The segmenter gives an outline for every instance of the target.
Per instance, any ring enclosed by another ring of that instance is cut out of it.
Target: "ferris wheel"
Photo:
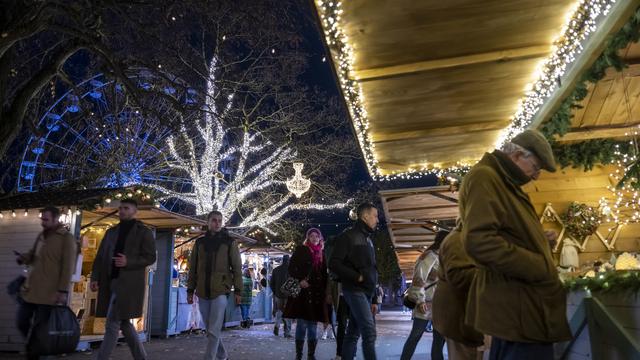
[[[174,189],[188,189],[191,185],[191,179],[175,173],[165,164],[166,140],[173,132],[159,121],[160,116],[171,116],[166,101],[160,95],[144,97],[142,105],[147,109],[153,109],[155,115],[144,114],[141,107],[128,96],[123,85],[100,74],[82,82],[56,100],[43,114],[37,124],[37,131],[29,137],[23,152],[18,174],[17,189],[21,192],[39,191],[46,188],[87,186],[96,187],[119,187],[131,185],[156,183]],[[142,72],[130,78],[142,89],[148,90],[153,86],[158,86],[151,75]],[[176,88],[166,85],[161,90],[170,95],[175,94]],[[190,96],[195,96],[195,91],[188,89],[184,101],[194,101]],[[165,207],[172,209],[176,206],[175,202],[164,202]]]

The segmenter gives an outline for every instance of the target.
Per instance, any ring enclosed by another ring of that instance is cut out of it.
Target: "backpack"
[[[331,237],[325,242],[324,247],[324,255],[327,262],[327,267],[328,271],[329,279],[336,282],[340,282],[338,275],[331,271],[328,266],[331,260],[331,257],[335,246],[335,242],[342,236],[340,234],[339,236],[335,236]]]

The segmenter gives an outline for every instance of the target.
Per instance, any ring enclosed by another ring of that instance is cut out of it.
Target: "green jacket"
[[[208,299],[213,299],[220,295],[225,295],[230,293],[233,288],[236,295],[241,295],[243,284],[241,257],[236,242],[228,233],[227,229],[223,229],[218,233],[213,235],[208,233],[204,236],[197,239],[191,254],[187,288],[189,293],[195,293],[199,298]]]
[[[466,175],[460,190],[460,209],[462,225],[462,236],[467,253],[478,265],[476,276],[471,286],[466,310],[466,323],[483,333],[506,340],[518,342],[555,342],[571,339],[571,335],[566,316],[566,293],[559,279],[550,248],[537,214],[528,196],[520,187],[531,180],[502,152],[497,151],[484,155],[481,161]]]
[[[60,227],[47,233],[46,238],[44,232],[39,234],[34,248],[24,255],[26,265],[29,265],[29,273],[21,291],[22,298],[27,302],[37,304],[54,305],[57,292],[68,292],[71,284],[71,278],[75,269],[77,257],[77,245],[75,239],[64,227]]]
[[[251,305],[253,296],[253,282],[252,278],[244,276],[243,277],[243,283],[241,297],[241,305]]]
[[[440,246],[439,255],[439,264],[438,285],[435,291],[432,308],[433,314],[433,325],[442,335],[470,347],[477,347],[483,345],[483,335],[464,323],[465,315],[465,309],[470,286],[475,276],[476,267],[465,251],[459,229],[455,229],[448,235]]]

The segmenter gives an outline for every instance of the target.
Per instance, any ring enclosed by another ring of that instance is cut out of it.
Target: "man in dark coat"
[[[466,323],[480,332],[492,336],[491,359],[553,359],[553,342],[570,340],[572,336],[566,319],[566,292],[559,279],[549,243],[555,239],[555,233],[544,231],[529,197],[522,189],[523,185],[539,177],[541,169],[555,172],[555,163],[551,147],[542,134],[534,130],[527,130],[512,139],[499,150],[486,154],[465,177],[460,190],[460,214],[462,222],[461,234],[467,254],[478,266],[474,279],[469,291],[469,300],[466,307]]]
[[[211,211],[208,216],[208,230],[205,235],[197,239],[192,251],[191,255],[187,289],[187,300],[189,304],[193,303],[194,293],[199,299],[199,309],[206,327],[207,337],[207,348],[204,355],[204,360],[227,359],[227,352],[220,337],[228,301],[228,296],[233,288],[235,294],[234,298],[236,306],[240,304],[243,285],[241,257],[235,240],[230,236],[228,231],[223,226],[223,215],[218,211]]]
[[[378,281],[378,274],[376,266],[375,251],[372,237],[379,220],[377,210],[374,205],[366,203],[359,206],[357,210],[357,222],[353,227],[345,231],[336,242],[329,264],[329,269],[337,275],[342,285],[343,296],[350,310],[349,321],[343,343],[342,359],[347,360],[353,359],[355,355],[357,342],[361,334],[363,338],[362,344],[364,359],[371,360],[376,358],[375,346],[376,334],[374,315],[377,311],[375,288]]]
[[[147,267],[155,263],[156,259],[156,250],[154,237],[152,231],[143,224],[135,219],[137,211],[137,204],[135,200],[129,199],[123,199],[119,206],[119,213],[120,223],[116,226],[107,230],[98,250],[92,271],[90,287],[92,291],[98,291],[96,317],[106,317],[105,332],[104,338],[97,355],[97,360],[108,360],[117,343],[118,333],[121,329],[135,360],[146,359],[146,354],[135,329],[130,320],[142,316],[146,286]]]
[[[288,278],[289,260],[289,255],[284,255],[282,259],[282,264],[275,268],[272,272],[270,284],[273,294],[273,299],[274,303],[273,308],[275,318],[274,335],[278,337],[280,321],[284,322],[284,338],[291,338],[291,319],[287,319],[282,316],[286,305],[287,297],[286,295],[282,293],[281,288]]]

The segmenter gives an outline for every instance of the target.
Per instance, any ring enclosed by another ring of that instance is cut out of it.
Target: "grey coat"
[[[92,270],[91,280],[98,282],[99,287],[96,310],[96,317],[106,317],[112,292],[114,292],[117,299],[116,303],[119,319],[130,319],[142,316],[145,294],[146,267],[156,262],[156,249],[154,237],[152,231],[137,220],[125,239],[124,253],[127,259],[127,266],[120,269],[119,277],[112,282],[111,274],[114,251],[118,236],[119,225],[107,230],[99,248]]]

